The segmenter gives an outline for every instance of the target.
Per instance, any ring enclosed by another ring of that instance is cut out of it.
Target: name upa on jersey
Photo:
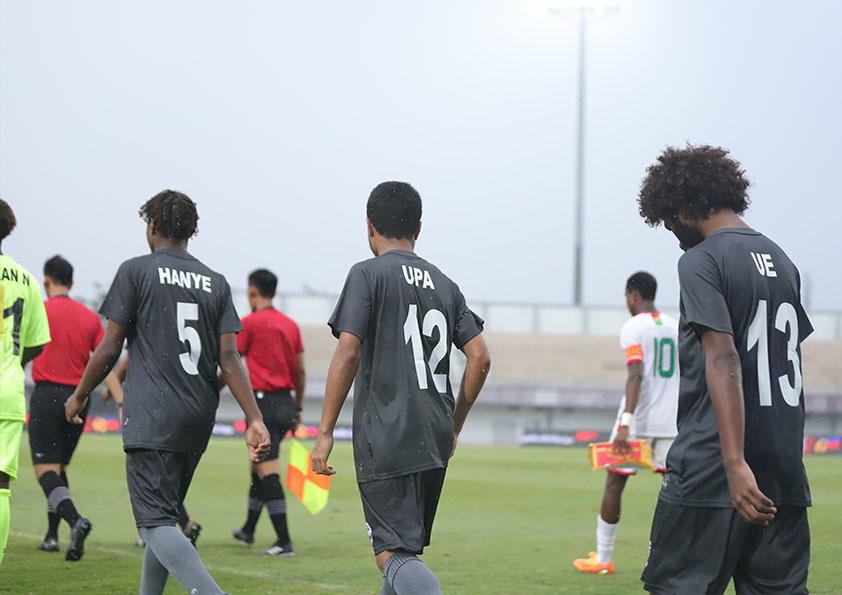
[[[158,269],[160,284],[167,284],[182,287],[188,289],[200,289],[208,293],[212,293],[211,284],[211,277],[193,272],[180,270],[172,268],[159,266]]]
[[[415,267],[403,264],[405,265],[401,265],[404,278],[407,283],[416,287],[420,285],[423,289],[435,289],[432,279],[428,271]]]

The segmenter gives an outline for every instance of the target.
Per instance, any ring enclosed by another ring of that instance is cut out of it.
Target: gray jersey
[[[731,507],[731,501],[721,455],[718,427],[706,382],[705,359],[700,333],[706,329],[732,334],[740,358],[745,408],[745,458],[755,475],[759,487],[776,505],[810,506],[810,491],[802,461],[804,416],[800,344],[813,330],[800,302],[800,279],[796,267],[776,244],[756,231],[748,229],[725,229],[716,232],[685,253],[679,261],[681,308],[679,339],[680,380],[677,436],[667,458],[667,469],[660,497],[668,502],[690,506]]]
[[[411,252],[395,250],[354,265],[350,271],[335,310],[328,323],[335,336],[348,331],[361,339],[362,355],[354,386],[353,442],[358,482],[393,477],[430,469],[446,467],[453,444],[453,411],[455,402],[449,377],[451,344],[459,348],[482,332],[484,322],[468,308],[459,287],[433,265]]]
[[[242,331],[242,326],[233,306],[229,286],[224,277],[210,269],[191,255],[160,250],[152,254],[130,259],[121,265],[100,310],[103,315],[127,328],[129,361],[125,389],[123,429],[124,449],[143,448],[180,452],[203,452],[209,440],[219,399],[217,372],[220,334]]]

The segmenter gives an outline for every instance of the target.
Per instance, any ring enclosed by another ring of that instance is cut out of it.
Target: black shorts
[[[779,507],[774,520],[766,527],[749,524],[732,508],[708,508],[679,506],[658,500],[651,531],[649,558],[641,578],[647,590],[655,594],[678,593],[723,593],[733,576],[736,593],[740,594],[761,593],[805,594],[810,556],[810,533],[806,509],[802,507]]]
[[[68,464],[83,432],[89,405],[89,400],[79,415],[83,421],[83,424],[71,424],[66,421],[64,404],[76,387],[48,382],[37,382],[30,401],[30,416],[28,430],[32,464]]]
[[[175,526],[179,519],[178,508],[183,502],[202,453],[184,453],[143,449],[131,449],[126,451],[126,475],[131,504],[137,527]]]
[[[279,457],[280,444],[287,431],[292,429],[297,415],[293,397],[288,389],[270,392],[266,391],[255,391],[257,403],[263,417],[265,426],[269,432],[271,441],[270,450],[264,461],[273,460]]]
[[[447,468],[438,468],[397,477],[358,484],[362,501],[367,531],[376,555],[384,551],[404,551],[415,554],[422,554],[425,546],[429,546],[432,528]]]

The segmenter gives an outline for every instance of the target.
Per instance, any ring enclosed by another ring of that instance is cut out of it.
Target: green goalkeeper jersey
[[[50,340],[49,325],[39,285],[32,275],[18,264],[10,256],[0,254],[0,305],[2,312],[0,319],[0,419],[6,420],[25,421],[26,417],[24,390],[24,372],[21,364],[24,348],[47,344]]]

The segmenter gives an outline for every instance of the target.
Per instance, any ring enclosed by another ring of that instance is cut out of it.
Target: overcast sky
[[[576,27],[534,0],[328,1],[312,2],[0,1],[0,194],[14,209],[20,224],[1,248],[37,274],[47,257],[60,252],[76,266],[77,295],[91,297],[97,282],[107,287],[120,262],[148,250],[137,207],[163,188],[181,189],[198,202],[200,234],[190,243],[190,251],[242,289],[249,271],[261,265],[277,272],[281,291],[339,292],[349,266],[369,256],[364,229],[365,202],[372,187],[388,178],[412,182],[424,199],[423,231],[415,249],[459,283],[469,300],[571,303],[578,41]],[[812,310],[840,310],[842,282],[839,241],[842,116],[842,2],[621,0],[618,11],[589,26],[587,36],[586,182],[584,303],[621,305],[625,278],[639,268],[653,272],[661,282],[660,304],[677,305],[677,240],[662,228],[648,229],[637,214],[636,196],[646,168],[667,144],[706,143],[729,147],[753,183],[747,222],[772,238],[796,261],[808,286],[805,299]]]

